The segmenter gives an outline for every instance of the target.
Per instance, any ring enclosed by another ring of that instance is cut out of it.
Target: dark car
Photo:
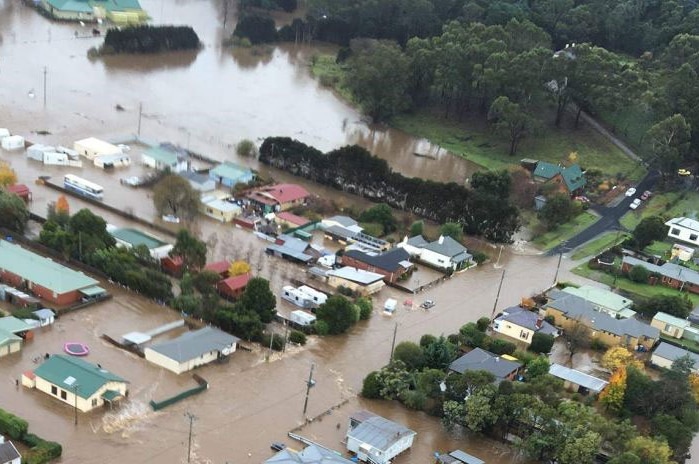
[[[433,300],[429,299],[427,300],[426,300],[419,306],[424,309],[429,309],[435,306],[435,302]]]
[[[271,447],[272,450],[277,451],[281,451],[285,449],[286,447],[287,446],[283,443],[279,442],[273,442],[270,447]]]

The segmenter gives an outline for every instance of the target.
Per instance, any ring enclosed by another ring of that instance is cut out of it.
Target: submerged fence
[[[207,381],[197,374],[193,374],[193,378],[198,384],[198,386],[184,391],[180,393],[159,402],[152,400],[149,403],[153,410],[157,411],[183,400],[189,397],[200,393],[207,389],[209,385]]]

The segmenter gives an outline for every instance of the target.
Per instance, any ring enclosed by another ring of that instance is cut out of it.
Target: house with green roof
[[[251,169],[229,162],[225,162],[210,170],[209,177],[216,182],[228,187],[233,187],[239,183],[247,183],[253,180],[254,174]]]
[[[128,381],[98,365],[87,362],[82,359],[66,355],[58,354],[51,356],[32,372],[25,373],[22,377],[22,385],[39,390],[83,412],[87,412],[101,406],[112,403],[128,396]]]
[[[107,225],[107,231],[116,239],[117,245],[130,249],[140,246],[145,246],[153,259],[159,260],[168,256],[174,245],[165,242],[159,238],[155,236],[139,230],[131,228],[118,228],[112,225]]]
[[[157,146],[152,146],[142,153],[142,163],[147,166],[159,170],[164,170],[168,169],[172,172],[177,173],[184,172],[189,169],[189,155],[185,150],[168,143],[164,143]]]
[[[651,326],[658,328],[662,334],[679,339],[685,338],[684,335],[685,330],[690,329],[691,323],[686,319],[682,319],[663,312],[657,312],[654,316],[651,322]]]
[[[0,281],[26,292],[28,291],[40,298],[54,304],[61,306],[71,305],[85,297],[93,297],[106,294],[105,290],[98,286],[98,281],[82,273],[71,269],[5,240],[0,240]]]
[[[73,21],[94,22],[100,19],[105,19],[113,23],[121,25],[131,25],[145,23],[148,19],[148,15],[142,8],[138,0],[41,0],[39,5],[51,18],[68,21]]]
[[[623,318],[630,318],[635,316],[636,312],[631,309],[634,303],[633,300],[608,290],[588,285],[584,285],[579,287],[565,287],[562,291],[582,298],[591,304],[595,310],[607,313],[609,315],[618,319]]]
[[[563,166],[539,160],[533,173],[533,178],[536,182],[545,183],[551,182],[559,186],[559,189],[565,191],[570,194],[574,194],[579,192],[585,187],[586,183],[584,173],[578,164],[574,164],[570,166]]]
[[[23,339],[13,333],[2,329],[0,329],[0,357],[8,355],[12,353],[19,352],[21,349]]]

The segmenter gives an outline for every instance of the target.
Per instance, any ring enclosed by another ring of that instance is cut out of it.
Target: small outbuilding
[[[550,366],[549,374],[564,381],[564,388],[577,393],[586,394],[590,393],[599,394],[608,384],[608,382],[577,370],[555,363]]]
[[[216,182],[212,179],[206,175],[197,172],[189,171],[185,171],[178,174],[189,182],[193,189],[201,193],[210,192],[216,189]]]
[[[102,140],[92,137],[84,139],[74,142],[73,148],[78,154],[90,160],[94,160],[97,156],[114,155],[118,155],[122,154],[122,150],[117,146]]]
[[[143,245],[147,247],[152,258],[160,260],[168,256],[174,245],[164,242],[159,238],[143,231],[132,228],[119,228],[109,225],[106,230],[115,238],[117,245],[130,249]]]
[[[388,464],[397,456],[412,446],[416,432],[400,424],[384,418],[365,410],[361,410],[353,414],[350,418],[348,430],[346,436],[346,446],[349,451],[355,453],[359,460],[376,464]]]
[[[456,450],[446,454],[442,454],[437,457],[437,464],[484,464],[486,462],[461,450]]]
[[[22,346],[22,338],[4,329],[0,329],[0,357],[15,353],[20,351]]]
[[[47,308],[43,308],[38,310],[33,311],[32,314],[36,317],[39,322],[39,326],[42,327],[46,326],[51,325],[55,322],[55,312]]]
[[[683,339],[684,331],[692,325],[688,320],[679,318],[663,312],[659,312],[654,315],[650,325],[659,329],[662,334],[678,339]]]
[[[180,148],[168,143],[164,143],[157,146],[151,147],[142,153],[142,163],[147,166],[159,170],[169,169],[171,172],[178,173],[189,170],[189,156],[186,150]]]
[[[223,296],[230,299],[237,299],[243,294],[248,284],[251,277],[249,273],[228,277],[218,282],[217,287],[218,292]]]
[[[25,140],[22,136],[16,135],[8,136],[1,139],[0,145],[3,149],[9,151],[20,150],[24,148],[25,144]]]
[[[254,174],[251,169],[229,162],[225,162],[215,167],[209,171],[209,177],[215,182],[231,188],[238,184],[246,184],[254,179]]]
[[[666,342],[661,342],[654,351],[650,360],[653,365],[660,367],[669,369],[676,360],[687,356],[693,363],[691,370],[695,374],[699,373],[699,355]]]
[[[229,196],[206,195],[201,197],[199,210],[207,216],[224,223],[232,222],[234,219],[242,213],[242,208]]]

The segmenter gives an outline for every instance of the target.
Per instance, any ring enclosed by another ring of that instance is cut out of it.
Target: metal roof
[[[7,463],[11,462],[15,459],[21,458],[20,454],[12,442],[8,441],[4,441],[6,442],[0,443],[0,462]]]
[[[664,323],[683,328],[689,327],[691,324],[688,320],[679,318],[663,312],[657,312],[653,318],[653,319]]]
[[[354,268],[350,266],[346,266],[339,269],[327,271],[325,274],[365,285],[369,285],[383,279],[383,275],[381,274],[371,272]]]
[[[180,161],[186,159],[186,152],[179,150],[175,147],[171,147],[167,145],[161,145],[148,148],[143,154],[143,156],[151,158],[157,162],[170,166],[175,166]]]
[[[624,309],[629,308],[633,305],[633,301],[611,291],[589,285],[584,285],[580,287],[566,287],[561,291],[578,296],[592,303],[616,312],[622,311]]]
[[[352,464],[353,461],[346,459],[336,452],[311,444],[303,450],[299,452],[287,448],[279,452],[272,457],[265,461],[265,464]]]
[[[362,443],[370,444],[373,448],[384,452],[404,437],[408,435],[415,435],[415,432],[400,424],[376,415],[367,418],[347,432],[347,437],[351,437]]]
[[[128,383],[126,380],[96,365],[87,362],[82,359],[59,354],[57,354],[44,361],[38,368],[34,370],[34,374],[52,384],[69,391],[73,391],[77,387],[77,395],[86,399],[90,397],[97,391],[106,384],[110,382],[117,382]]]
[[[545,334],[558,335],[558,329],[546,321],[545,321],[536,313],[520,307],[516,306],[507,309],[502,312],[507,313],[495,320],[500,321],[506,321],[524,328]],[[537,322],[541,324],[539,328]]]
[[[694,231],[699,232],[699,221],[690,218],[684,217],[679,217],[671,219],[665,223],[665,225],[672,226],[677,226],[685,228]]]
[[[358,225],[357,221],[348,216],[341,215],[337,215],[323,220],[322,222],[335,222],[341,226],[346,228]]]
[[[480,348],[474,348],[473,350],[457,359],[450,364],[449,369],[462,374],[467,371],[471,371],[484,370],[490,372],[498,379],[503,379],[517,370],[522,367],[521,363],[508,360]]]
[[[409,261],[410,257],[409,253],[402,248],[395,248],[391,250],[377,255],[371,255],[358,250],[350,250],[345,252],[345,256],[352,258],[375,267],[375,268],[385,270],[389,272],[393,272],[402,268],[401,261]]]
[[[17,336],[11,332],[1,329],[0,330],[0,346],[5,346],[14,342],[23,340],[18,336]]]
[[[8,242],[0,239],[0,267],[27,280],[57,293],[61,294],[98,284],[97,280],[91,278],[82,273],[63,266],[49,259],[31,252],[17,245]]]
[[[699,367],[699,354],[694,353],[687,350],[665,342],[661,342],[658,346],[653,353],[653,356],[658,356],[671,361],[674,361],[685,356],[689,356],[694,362],[694,367]]]
[[[174,339],[152,345],[145,349],[150,349],[181,363],[191,360],[211,351],[220,351],[227,347],[230,347],[238,343],[240,339],[213,327],[205,327],[198,330],[185,333]]]
[[[125,341],[135,345],[140,345],[149,341],[153,338],[149,335],[141,332],[133,331],[135,332],[130,332],[126,334],[122,335],[122,339]]]
[[[568,381],[586,388],[591,391],[599,393],[605,388],[608,382],[577,370],[573,369],[555,363],[550,366],[549,373],[550,374],[558,378]]]
[[[438,457],[438,462],[441,464],[485,464],[485,461],[484,461],[461,450],[456,450],[447,454],[443,454]]]
[[[458,257],[462,259],[466,259],[466,256],[460,256],[463,255],[468,255],[466,247],[465,247],[451,237],[447,236],[440,236],[440,238],[425,245],[424,248],[444,256],[452,258]]]
[[[118,228],[108,231],[112,236],[121,241],[129,244],[134,247],[141,245],[145,245],[149,250],[161,247],[168,244],[156,237],[136,229],[130,228]]]
[[[0,318],[0,330],[4,330],[11,333],[15,334],[19,332],[24,332],[32,328],[26,322],[13,316],[9,316]]]
[[[668,262],[660,266],[629,256],[624,256],[623,263],[629,264],[631,266],[639,265],[646,268],[649,272],[656,272],[662,275],[682,282],[682,281],[691,283],[695,285],[699,285],[699,273],[691,269],[675,264]]]
[[[209,171],[209,177],[218,177],[230,180],[235,183],[242,182],[247,182],[252,175],[251,169],[229,162],[225,162],[215,167]]]
[[[50,309],[45,308],[41,308],[43,309],[36,310],[31,313],[33,314],[40,319],[49,319],[53,317],[55,317],[55,312]]]

